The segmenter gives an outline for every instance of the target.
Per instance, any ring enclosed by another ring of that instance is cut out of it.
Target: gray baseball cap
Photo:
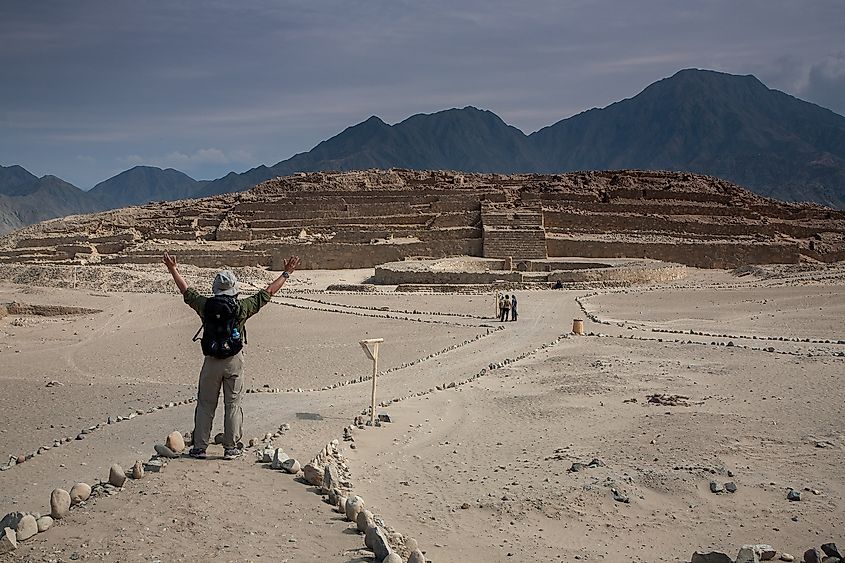
[[[217,273],[214,279],[212,289],[214,295],[225,295],[234,296],[239,293],[239,284],[234,273],[228,270],[224,270]]]

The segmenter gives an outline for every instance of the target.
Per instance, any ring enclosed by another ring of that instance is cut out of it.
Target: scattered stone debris
[[[694,401],[690,402],[690,396],[656,393],[647,396],[647,402],[650,404],[654,404],[662,406],[685,406],[685,407],[704,404],[704,401]]]
[[[621,493],[614,488],[611,489],[612,495],[614,500],[618,502],[627,504],[630,503],[629,497]]]
[[[578,462],[572,463],[571,467],[569,468],[568,472],[579,472],[585,469],[591,469],[599,467],[605,467],[604,462],[597,458],[593,458],[589,463],[582,463]]]
[[[716,551],[706,552],[694,552],[691,559],[691,563],[756,563],[773,560],[777,557],[781,561],[792,562],[796,559],[792,554],[781,552],[778,556],[778,550],[768,544],[748,544],[741,547],[735,560],[731,558],[725,553]],[[803,555],[802,563],[843,563],[845,561],[834,543],[822,544],[822,551],[814,547],[806,550]]]

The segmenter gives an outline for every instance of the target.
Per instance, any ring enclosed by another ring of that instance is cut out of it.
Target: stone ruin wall
[[[278,269],[284,255],[302,254],[307,268],[363,268],[411,257],[437,258],[460,255],[523,259],[565,256],[650,258],[707,268],[735,267],[743,264],[794,263],[805,257],[822,261],[845,260],[845,213],[818,206],[789,204],[763,198],[721,180],[688,174],[640,171],[533,175],[466,174],[394,170],[304,174],[268,181],[247,192],[197,200],[171,202],[46,222],[0,239],[0,263],[38,262],[124,264],[157,262],[163,249],[169,248],[178,254],[180,261],[204,267],[262,266]]]

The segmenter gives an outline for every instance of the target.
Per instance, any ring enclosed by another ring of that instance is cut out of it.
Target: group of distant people
[[[497,316],[500,322],[511,321],[517,321],[518,315],[518,311],[517,306],[518,304],[516,296],[507,294],[503,295],[499,294],[497,301]]]

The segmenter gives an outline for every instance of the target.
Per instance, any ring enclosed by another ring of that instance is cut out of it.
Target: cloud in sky
[[[4,75],[0,96],[0,164],[20,163],[35,173],[53,173],[86,188],[102,180],[132,154],[145,164],[171,165],[202,179],[278,162],[374,114],[393,124],[415,113],[472,105],[492,110],[527,133],[581,111],[635,95],[648,84],[686,67],[710,68],[740,74],[754,73],[769,85],[843,112],[842,55],[844,51],[845,1],[817,0],[808,3],[785,0],[710,0],[706,2],[585,0],[462,0],[353,0],[160,1],[93,0],[85,2],[7,0],[0,5],[0,66]],[[91,155],[96,161],[80,162],[78,154]]]
[[[189,154],[178,151],[174,151],[162,156],[145,157],[135,154],[118,159],[122,163],[128,166],[145,165],[154,166],[162,168],[175,168],[186,172],[200,169],[206,165],[224,165],[249,163],[254,161],[254,157],[246,151],[237,150],[228,154],[218,148],[201,148]]]

